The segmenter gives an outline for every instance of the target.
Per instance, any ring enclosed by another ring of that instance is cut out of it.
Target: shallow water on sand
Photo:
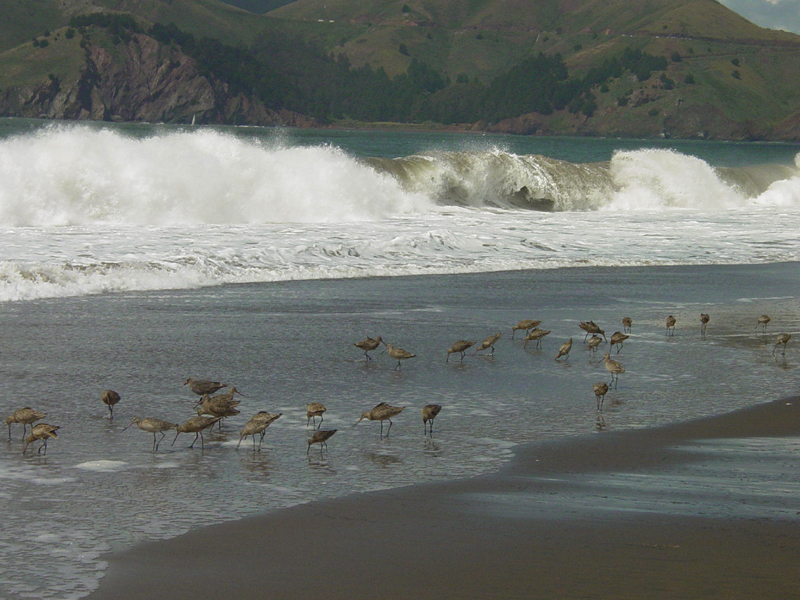
[[[494,470],[512,455],[514,444],[610,430],[657,425],[722,412],[770,400],[796,391],[798,364],[791,343],[785,357],[771,355],[777,332],[798,330],[798,264],[778,265],[546,270],[451,276],[308,281],[219,287],[199,290],[124,294],[3,304],[0,320],[4,341],[0,363],[6,386],[4,414],[24,405],[48,412],[45,422],[63,427],[45,455],[37,455],[33,445],[23,457],[17,424],[0,455],[0,492],[5,534],[0,544],[0,598],[78,598],[95,588],[104,568],[102,553],[140,541],[168,538],[197,527],[309,501],[427,481],[471,476]],[[238,415],[190,449],[192,434],[169,435],[153,453],[151,436],[134,428],[121,432],[135,415],[181,422],[192,416],[195,397],[182,383],[190,376],[223,380],[245,393]],[[633,334],[617,357],[627,370],[598,413],[591,385],[609,378],[601,362],[586,350],[578,321],[593,319],[611,335],[626,315],[633,318]],[[305,404],[314,400],[328,405],[323,427],[339,429],[325,453],[314,447],[307,456]],[[238,430],[258,410],[284,413],[268,430],[261,452],[254,452],[248,439],[237,452]],[[385,353],[368,363],[353,342],[374,335],[417,354],[399,369]],[[382,401],[407,408],[395,420],[389,437],[380,438],[377,422],[353,426],[361,412]],[[478,340],[503,330],[494,356],[445,357],[446,348],[460,338]],[[525,318],[540,319],[551,332],[540,349],[524,348],[520,331],[512,341],[510,326]],[[423,436],[420,408],[429,402],[443,405],[432,438]],[[99,398],[106,387],[122,395],[112,422]],[[572,336],[575,342],[569,361],[553,361],[558,346]],[[756,317],[765,312],[773,316],[767,336],[755,331]],[[664,336],[664,320],[671,313],[679,319],[675,337]],[[712,315],[705,340],[699,333],[699,312]]]

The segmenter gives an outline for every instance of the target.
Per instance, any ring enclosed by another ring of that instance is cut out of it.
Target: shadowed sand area
[[[648,599],[704,598],[737,599],[800,597],[800,513],[800,477],[798,470],[800,399],[793,397],[713,417],[656,428],[603,433],[519,447],[514,461],[498,473],[460,481],[415,486],[302,505],[262,516],[204,528],[167,541],[142,545],[110,557],[109,573],[91,599],[159,598],[388,599],[569,598]]]

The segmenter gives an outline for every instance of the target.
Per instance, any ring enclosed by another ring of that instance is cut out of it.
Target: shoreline
[[[745,516],[755,501],[742,491],[760,473],[748,468],[748,453],[729,441],[769,438],[768,444],[800,434],[800,397],[792,397],[709,417],[652,428],[608,432],[519,446],[511,463],[495,473],[469,479],[418,485],[304,504],[247,519],[205,527],[166,541],[142,544],[107,557],[111,568],[90,599],[192,598],[201,590],[204,598],[368,598],[665,598],[784,598],[800,595],[800,583],[789,576],[800,557],[800,518],[792,493],[764,505],[784,512],[784,519]],[[676,481],[697,476],[698,469],[722,485],[720,494],[691,484],[681,490]],[[686,451],[702,439],[731,445],[722,462],[713,450],[706,454]],[[785,471],[781,487],[800,488],[800,477],[779,459],[777,469]],[[658,478],[677,474],[665,493],[652,497]],[[635,485],[620,487],[614,477],[634,477]],[[736,472],[733,488],[728,486],[727,472]]]

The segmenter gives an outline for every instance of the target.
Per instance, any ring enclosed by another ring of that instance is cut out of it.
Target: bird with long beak
[[[383,437],[383,421],[389,421],[389,426],[386,435],[388,437],[392,424],[391,418],[396,416],[402,412],[405,407],[400,407],[392,406],[384,402],[381,402],[372,409],[368,411],[364,411],[358,421],[352,426],[354,427],[358,425],[361,421],[365,419],[373,421],[380,421],[381,425],[381,437]]]

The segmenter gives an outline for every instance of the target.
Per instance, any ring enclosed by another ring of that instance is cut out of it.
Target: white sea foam
[[[123,461],[106,460],[100,459],[96,460],[88,461],[75,465],[75,468],[88,471],[105,472],[105,473],[118,471],[124,468],[128,464]]]

